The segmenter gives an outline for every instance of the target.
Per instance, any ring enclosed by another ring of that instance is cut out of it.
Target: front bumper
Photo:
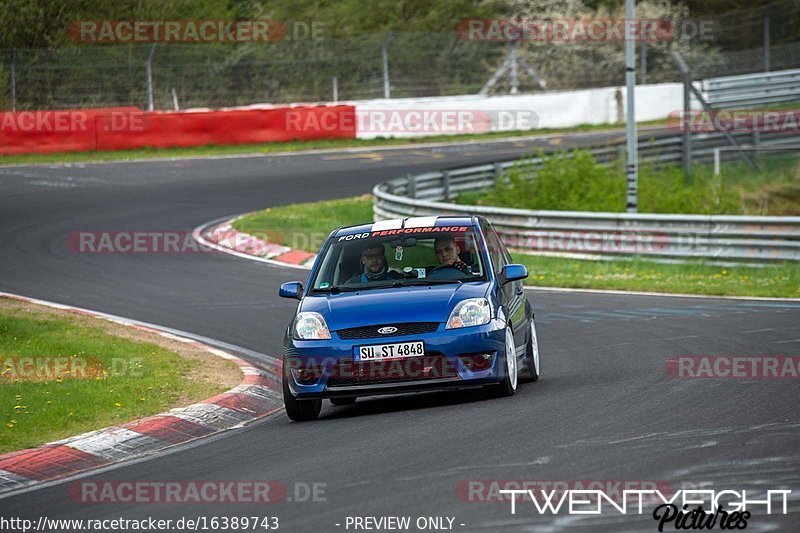
[[[505,321],[495,319],[485,325],[459,329],[446,330],[443,322],[433,333],[352,340],[341,340],[334,330],[331,340],[297,340],[287,337],[285,344],[284,377],[293,396],[302,399],[360,396],[468,388],[500,382],[503,378],[504,367]],[[379,364],[354,363],[355,348],[362,345],[423,341],[425,346],[425,357],[384,360]],[[458,356],[479,357],[489,355],[483,368],[469,368],[469,360]]]

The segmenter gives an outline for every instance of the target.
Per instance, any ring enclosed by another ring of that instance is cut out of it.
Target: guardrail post
[[[640,84],[647,84],[647,43],[646,39],[642,39],[640,42]]]
[[[761,142],[760,132],[756,128],[754,124],[754,128],[752,132],[752,144],[754,148],[758,148]],[[757,163],[759,158],[758,154],[758,150],[753,150],[753,160]]]
[[[764,16],[764,71],[769,73],[770,69],[770,20],[768,16]]]
[[[631,39],[627,39],[626,44],[626,131],[627,143],[626,182],[627,186],[626,195],[626,205],[628,213],[636,213],[638,209],[638,139],[635,115],[635,89],[636,81],[635,42]],[[634,0],[626,0],[626,32],[631,31],[634,15]]]
[[[673,61],[683,76],[683,113],[681,121],[682,137],[682,159],[684,171],[687,175],[691,173],[692,163],[691,130],[688,123],[691,119],[691,94],[692,84],[691,73],[688,66],[682,56],[677,52],[673,50],[672,55]]]
[[[451,197],[450,196],[450,172],[446,171],[443,171],[442,174],[443,193],[444,201],[449,201]]]
[[[390,97],[390,83],[388,65],[388,46],[393,34],[389,32],[383,43],[381,48],[382,62],[382,71],[384,91],[384,98],[389,99]]]
[[[411,174],[407,174],[407,196],[412,199],[416,197],[415,185],[416,183],[416,177]]]
[[[11,112],[16,111],[16,50],[15,48],[11,50],[10,73],[10,86],[11,108]]]
[[[497,185],[500,181],[503,173],[503,169],[501,163],[495,161],[494,166],[494,181]]]
[[[152,65],[154,54],[156,49],[157,43],[153,43],[148,56],[146,66],[147,85],[148,103],[148,111],[154,111],[154,97],[153,90],[152,69]]]
[[[687,175],[691,173],[692,167],[692,148],[691,129],[687,123],[688,120],[691,120],[691,86],[692,82],[690,72],[687,71],[684,76],[684,93],[683,102],[684,112],[683,125],[683,133],[682,154],[684,170]]]
[[[510,53],[512,57],[511,65],[510,80],[510,89],[509,94],[515,95],[518,94],[518,69],[517,48],[517,44],[515,40],[510,43]]]

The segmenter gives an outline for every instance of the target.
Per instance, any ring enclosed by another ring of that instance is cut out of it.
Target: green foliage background
[[[800,172],[800,161],[795,157],[777,157],[762,159],[757,172],[740,162],[725,163],[722,175],[714,176],[711,167],[699,165],[691,175],[686,175],[679,165],[662,165],[658,167],[648,164],[640,165],[638,177],[639,212],[647,213],[790,215],[800,214],[800,193],[798,187]],[[524,209],[614,212],[625,212],[626,180],[621,164],[607,166],[599,165],[587,150],[576,150],[549,155],[539,154],[542,161],[541,169],[532,168],[531,160],[522,160],[512,167],[489,190],[464,193],[457,198],[458,203],[508,207]]]
[[[176,0],[4,0],[0,5],[0,48],[36,48],[69,45],[67,29],[72,21],[98,19],[122,20],[213,19],[236,20],[255,18],[321,22],[333,28],[333,37],[352,36],[369,33],[404,32],[451,32],[462,18],[512,17],[538,9],[544,12],[557,4],[566,9],[573,4],[592,10],[616,11],[624,4],[624,0],[584,0],[576,3],[548,0],[533,3],[527,0]],[[792,24],[782,14],[786,6],[773,0],[665,0],[663,4],[688,7],[689,16],[712,17],[732,11],[730,24],[757,22],[766,14],[770,15],[774,24]],[[759,45],[759,36],[755,31],[734,35],[741,49]],[[800,29],[794,21],[794,38],[800,38]]]

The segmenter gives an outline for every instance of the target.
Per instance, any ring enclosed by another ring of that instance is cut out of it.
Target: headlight
[[[446,325],[446,329],[450,329],[475,326],[487,324],[491,319],[491,306],[486,298],[471,298],[462,301],[457,304],[450,315]]]
[[[319,339],[331,339],[330,332],[324,319],[319,313],[313,312],[301,312],[296,317],[294,327],[295,338],[304,340]]]

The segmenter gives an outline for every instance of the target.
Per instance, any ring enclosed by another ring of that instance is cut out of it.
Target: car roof
[[[472,216],[455,215],[453,216],[435,216],[402,218],[385,220],[376,222],[352,226],[343,227],[335,230],[334,236],[341,236],[354,234],[369,233],[378,231],[404,229],[431,227],[472,227],[476,224]]]

